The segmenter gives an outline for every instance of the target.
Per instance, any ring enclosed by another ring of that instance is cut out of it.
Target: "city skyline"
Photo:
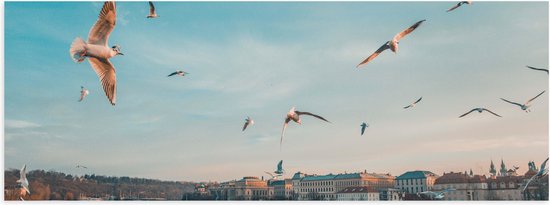
[[[364,170],[397,176],[411,170],[427,170],[438,174],[470,168],[476,173],[487,173],[491,158],[499,166],[502,158],[508,166],[520,166],[519,173],[527,172],[527,163],[534,160],[538,167],[548,155],[548,91],[533,102],[532,112],[528,113],[498,98],[522,102],[549,88],[546,73],[530,70],[524,66],[548,68],[548,2],[476,2],[446,13],[455,2],[335,2],[309,3],[281,2],[154,2],[159,18],[147,20],[148,2],[117,2],[117,24],[109,40],[109,45],[120,44],[124,55],[111,59],[117,68],[118,84],[117,105],[111,107],[89,62],[74,63],[68,53],[74,37],[86,38],[102,6],[103,2],[5,2],[4,167],[18,169],[27,163],[27,170],[44,169],[84,175],[75,166],[79,164],[89,167],[88,171],[101,175],[129,176],[179,181],[225,181],[246,176],[263,176],[265,171],[274,171],[278,161],[283,159],[287,177],[293,173],[339,173]],[[398,32],[423,19],[427,20],[400,43],[398,54],[387,51],[359,70],[355,66]],[[286,112],[292,107],[324,116],[331,124],[305,115],[301,125],[289,123],[281,151],[279,141]],[[462,114],[480,105],[501,114],[503,118],[476,112],[459,119]],[[78,102],[82,85],[91,92],[82,102]],[[189,72],[185,77],[165,77],[176,70]],[[241,132],[247,115],[256,123]],[[402,109],[420,97],[424,98],[414,108]],[[369,123],[364,135],[360,135],[361,122]]]

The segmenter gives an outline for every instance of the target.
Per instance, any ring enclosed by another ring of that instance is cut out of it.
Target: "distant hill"
[[[27,173],[27,178],[30,185],[31,195],[26,195],[25,200],[135,200],[139,199],[144,200],[181,200],[185,193],[190,193],[194,191],[195,183],[191,182],[186,182],[164,181],[151,179],[123,177],[103,176],[94,175],[74,176],[54,171],[34,170]],[[18,184],[16,182],[19,177],[19,170],[5,170],[4,188],[5,186],[5,200],[19,200]]]

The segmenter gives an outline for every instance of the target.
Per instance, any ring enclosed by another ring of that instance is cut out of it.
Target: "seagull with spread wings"
[[[247,127],[252,125],[254,124],[254,120],[251,118],[247,116],[247,119],[245,119],[245,123],[243,128],[242,131],[244,132]]]
[[[526,67],[531,69],[540,71],[547,72],[548,75],[549,71],[548,69],[537,68],[529,66],[526,66]]]
[[[540,168],[536,174],[531,177],[525,185],[523,189],[523,192],[525,192],[525,191],[529,185],[533,180],[538,180],[544,176],[544,175],[548,174],[548,169],[546,169],[546,163],[548,162],[549,158],[547,158],[540,166]]]
[[[78,102],[81,102],[88,94],[89,96],[89,90],[85,89],[82,85],[81,87],[81,91],[80,94],[81,92],[80,98]]]
[[[445,197],[445,193],[449,192],[450,191],[454,191],[457,189],[451,188],[437,192],[435,191],[430,191],[418,192],[417,194],[418,196],[422,195],[427,197],[431,199],[441,200],[442,199]]]
[[[398,49],[398,44],[400,40],[413,31],[418,27],[419,27],[422,22],[426,21],[427,20],[422,20],[415,23],[415,24],[399,33],[395,35],[393,39],[392,40],[385,43],[377,50],[363,61],[355,67],[359,68],[361,66],[366,64],[371,61],[375,58],[382,52],[385,50],[389,49],[395,53],[397,53]]]
[[[503,98],[499,98],[502,100],[511,104],[517,105],[518,106],[523,110],[526,112],[530,112],[532,110],[528,109],[531,107],[530,103],[535,99],[544,93],[546,91],[544,91],[542,92],[536,96],[528,100],[528,101],[523,104],[518,103],[507,100]]]
[[[317,118],[330,123],[329,121],[322,117],[318,115],[310,113],[311,112],[305,112],[297,111],[293,106],[287,114],[282,131],[280,142],[280,146],[282,146],[282,143],[285,131],[288,124],[291,120],[301,125],[301,122],[300,115],[309,115]]]
[[[421,101],[422,99],[422,98],[421,96],[418,100],[409,105],[403,108],[405,109],[415,107],[417,103]]]
[[[464,4],[472,4],[472,1],[462,1],[458,3],[457,4],[446,11],[447,12],[449,12],[463,5]]]
[[[149,0],[150,11],[149,16],[148,14],[147,18],[154,18],[161,17],[157,15],[155,9],[155,8],[152,2],[150,1]]]
[[[76,168],[81,168],[88,169],[86,166],[78,165],[77,164]]]
[[[465,116],[469,114],[474,111],[478,111],[476,112],[480,113],[484,111],[486,111],[496,116],[501,117],[503,117],[485,108],[475,108],[466,113],[458,117],[460,118]]]
[[[20,179],[15,182],[19,183],[21,186],[21,192],[23,196],[27,194],[26,193],[30,194],[29,185],[29,183],[26,176],[26,164],[25,164],[20,171]]]
[[[188,74],[189,74],[189,73],[179,70],[176,71],[168,75],[167,77],[170,77],[175,75],[184,76]]]
[[[111,47],[108,46],[108,39],[116,24],[116,6],[114,1],[108,1],[104,3],[98,18],[98,19],[89,32],[88,37],[88,41],[84,42],[79,36],[71,43],[70,54],[74,61],[78,63],[82,62],[87,56],[89,62],[101,81],[102,86],[109,101],[114,106],[116,102],[116,73],[114,65],[108,60],[111,58],[118,55],[122,55],[119,45],[115,45]]]

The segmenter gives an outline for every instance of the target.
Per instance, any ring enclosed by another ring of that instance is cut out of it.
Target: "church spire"
[[[500,176],[506,176],[507,172],[506,166],[505,165],[503,161],[503,159],[501,159],[501,163]]]
[[[491,159],[490,172],[492,176],[495,176],[496,174],[496,170],[493,162]]]

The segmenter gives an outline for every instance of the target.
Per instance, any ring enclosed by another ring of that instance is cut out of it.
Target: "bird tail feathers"
[[[86,42],[79,37],[78,37],[73,40],[73,41],[70,48],[70,53],[71,57],[74,61],[78,63],[82,62],[85,58],[86,48]]]

